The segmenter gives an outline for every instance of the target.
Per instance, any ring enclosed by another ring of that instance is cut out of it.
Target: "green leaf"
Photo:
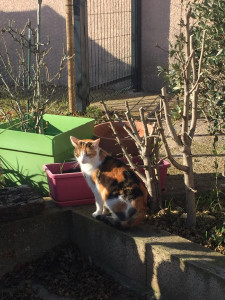
[[[220,49],[216,55],[217,56],[219,56],[223,51],[223,49]]]
[[[222,106],[224,104],[224,100],[222,99],[220,99],[216,101],[216,105],[218,106]]]

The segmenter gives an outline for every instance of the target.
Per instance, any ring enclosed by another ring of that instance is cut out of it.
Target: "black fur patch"
[[[119,229],[123,228],[121,226],[120,220],[114,218],[110,216],[100,215],[99,214],[96,218],[96,219],[101,221],[107,224],[108,225],[115,227],[118,229]]]
[[[121,161],[118,159],[114,158],[110,156],[106,156],[100,167],[100,171],[104,171],[109,172],[112,170],[112,167],[119,167],[117,168],[124,166],[125,164]]]
[[[128,200],[131,201],[134,199],[135,199],[140,196],[143,196],[143,193],[139,187],[135,187],[128,189],[128,188],[123,190],[124,197]]]
[[[116,190],[111,191],[109,194],[107,199],[110,200],[110,199],[119,198],[117,197],[121,194],[120,193],[119,189],[114,189]]]
[[[117,212],[115,213],[117,217],[118,217],[120,221],[125,221],[126,220],[126,216],[124,212]]]
[[[116,179],[112,181],[111,186],[117,187],[118,185],[118,180]]]
[[[117,198],[120,194],[120,190],[121,188],[117,180],[115,179],[111,184],[112,189],[108,196],[108,199]]]
[[[129,218],[133,216],[137,211],[135,208],[131,207],[130,207],[128,211],[128,214]]]
[[[124,170],[123,174],[125,179],[127,182],[130,181],[134,183],[139,184],[140,182],[140,181],[136,174],[131,170]]]
[[[86,146],[87,148],[91,148],[92,144],[93,146],[92,142],[87,142]]]

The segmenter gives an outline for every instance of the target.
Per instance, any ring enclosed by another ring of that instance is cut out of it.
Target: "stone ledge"
[[[72,209],[73,231],[71,238],[81,249],[85,253],[93,258],[96,262],[125,276],[145,287],[152,288],[157,299],[199,299],[220,300],[224,299],[225,291],[225,256],[205,248],[199,245],[180,237],[172,235],[166,232],[158,230],[152,226],[144,225],[129,231],[119,231],[95,220],[90,216],[94,209],[93,207],[78,207]]]
[[[39,258],[56,246],[64,243],[70,241],[69,228],[70,212],[65,210],[63,211],[55,207],[47,208],[39,215],[14,221],[0,223],[0,277],[6,273],[12,271],[14,267]]]
[[[20,185],[22,186],[8,187],[0,189],[0,222],[12,221],[25,218],[34,216],[40,213],[44,210],[45,205],[45,201],[43,199],[35,190],[30,187],[26,185]]]

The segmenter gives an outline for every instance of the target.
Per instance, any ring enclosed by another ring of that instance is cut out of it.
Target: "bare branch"
[[[173,126],[171,119],[170,111],[167,98],[166,95],[166,89],[164,86],[161,91],[162,91],[162,98],[164,110],[165,114],[166,122],[168,129],[173,139],[180,148],[182,145],[182,143],[180,139],[177,135],[174,127]]]
[[[161,138],[166,151],[167,156],[170,161],[175,168],[184,172],[188,172],[188,167],[180,164],[174,159],[172,155],[168,144],[167,141],[164,131],[161,119],[160,118],[159,113],[157,113],[155,114],[157,121],[158,125],[158,129],[160,133]]]
[[[127,101],[125,101],[125,105],[127,110],[125,114],[128,122],[129,122],[130,127],[134,135],[134,138],[138,146],[141,146],[142,142],[142,141],[141,137],[140,137],[136,127],[135,124],[135,123],[131,115],[130,109]]]
[[[140,116],[144,129],[144,139],[145,147],[149,146],[148,145],[148,140],[149,134],[148,129],[145,118],[144,117],[144,110],[142,106],[139,110],[140,114]]]
[[[199,62],[198,75],[199,78],[201,75],[202,65],[204,53],[205,46],[206,32],[204,29],[203,33],[203,37],[201,51]]]
[[[192,93],[192,115],[190,128],[189,135],[191,139],[193,139],[197,121],[197,100],[198,96],[199,84],[201,77],[201,71],[203,58],[204,52],[204,48],[206,35],[206,31],[203,32],[203,37],[201,50],[200,61],[199,59],[198,77],[196,81],[196,73],[195,69],[196,67],[195,58],[194,56],[192,60],[193,78],[193,83],[195,79],[195,84],[191,91]],[[191,39],[191,46],[193,50],[193,39]]]
[[[7,113],[5,113],[3,109],[0,109],[0,111],[5,118],[6,118],[9,123],[10,121],[10,119]]]
[[[139,171],[137,167],[133,162],[125,147],[122,142],[117,133],[109,115],[107,108],[104,102],[105,101],[101,101],[101,103],[102,105],[108,120],[109,120],[111,128],[115,136],[117,142],[120,146],[123,152],[123,153],[129,164],[132,168],[143,181],[144,183],[146,180],[146,179],[144,175]]]

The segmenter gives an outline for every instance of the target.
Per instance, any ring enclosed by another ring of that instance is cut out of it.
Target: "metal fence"
[[[131,0],[87,0],[87,7],[86,9],[87,15],[86,19],[87,23],[88,39],[87,43],[88,49],[88,67],[89,89],[89,102],[96,101],[103,99],[109,99],[122,97],[126,92],[137,88],[137,20],[137,1]]]
[[[138,33],[138,23],[137,19],[139,10],[136,10],[141,0],[76,0],[74,3],[75,44],[76,52],[75,58],[76,62],[76,79],[78,110],[83,110],[89,102],[104,99],[122,98],[126,92],[137,88],[138,83],[137,76],[138,65],[140,65],[138,51],[140,44],[137,39],[141,36]],[[60,60],[63,54],[63,48],[66,44],[65,9],[64,3],[57,0],[53,3],[46,0],[43,0],[41,12],[41,42],[48,42],[49,36],[51,50],[46,57],[46,62],[51,76],[54,76],[58,69]],[[17,28],[23,28],[28,19],[31,21],[31,25],[35,28],[36,24],[37,10],[37,2],[32,0],[32,3],[25,3],[20,10],[20,3],[16,3],[14,8],[9,2],[8,6],[4,6],[0,3],[1,9],[0,28],[7,26],[9,20],[14,20]],[[61,99],[67,99],[67,71],[65,68],[57,90],[56,98]],[[15,42],[9,38],[7,42],[9,53],[12,58],[12,64],[15,68],[16,73],[20,67],[17,59]],[[5,49],[2,41],[0,44],[0,53],[4,54]],[[5,80],[10,82],[10,77],[7,73],[2,75],[4,75]],[[27,64],[27,56],[25,52],[25,61]],[[31,56],[31,62],[36,61]],[[84,105],[80,104],[84,101]]]

